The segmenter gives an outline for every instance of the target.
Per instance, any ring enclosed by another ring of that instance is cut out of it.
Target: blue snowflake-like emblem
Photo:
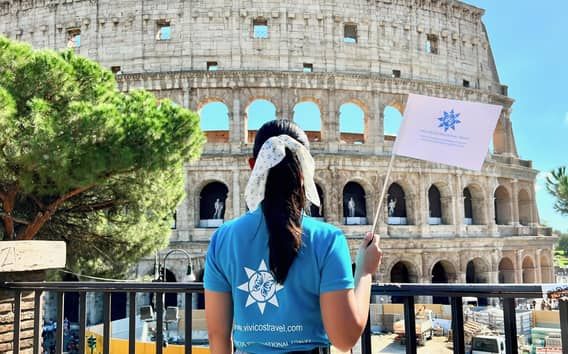
[[[460,117],[460,113],[456,113],[453,109],[449,112],[444,111],[442,117],[437,118],[440,123],[438,126],[439,128],[443,128],[446,133],[449,129],[455,130],[455,126],[460,123],[461,123]]]

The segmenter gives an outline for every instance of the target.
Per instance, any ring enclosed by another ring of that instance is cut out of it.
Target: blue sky
[[[502,84],[509,85],[509,96],[515,99],[512,116],[513,126],[518,151],[521,158],[533,161],[533,167],[541,171],[537,180],[537,200],[541,221],[558,230],[568,232],[568,216],[562,216],[553,210],[553,199],[545,190],[545,175],[551,170],[563,165],[568,165],[568,68],[566,60],[568,56],[568,27],[566,27],[568,0],[550,0],[539,2],[524,0],[466,0],[467,3],[486,9],[486,13],[483,19],[487,28]],[[263,123],[256,118],[274,117],[276,112],[273,106],[268,102],[257,101],[249,107],[249,129],[256,129]],[[296,106],[295,118],[307,130],[319,130],[319,124],[307,117],[319,114],[316,106],[310,102]],[[401,118],[399,112],[388,108],[385,112],[385,130],[387,134],[396,134]],[[341,109],[341,116],[348,117],[351,122],[355,116],[362,114],[355,105],[344,105]],[[202,120],[204,129],[229,129],[219,127],[213,118]],[[210,104],[201,112],[203,116],[220,112],[218,104]],[[348,125],[341,131],[356,132],[363,132],[363,125]],[[227,114],[225,109],[223,115]]]
[[[539,2],[524,0],[468,0],[467,3],[486,9],[486,13],[483,19],[487,28],[500,77],[502,83],[509,86],[509,96],[516,100],[512,115],[513,127],[519,154],[521,158],[533,161],[533,167],[541,171],[537,180],[537,201],[542,222],[558,230],[568,232],[568,216],[562,216],[553,210],[553,199],[545,190],[544,176],[551,170],[563,165],[568,165],[568,68],[566,59],[568,58],[568,29],[567,25],[568,0],[550,0]]]

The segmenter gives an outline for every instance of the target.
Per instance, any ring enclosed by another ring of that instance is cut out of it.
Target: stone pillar
[[[382,102],[381,97],[378,93],[374,92],[372,98],[372,107],[369,113],[369,118],[368,123],[369,127],[368,132],[368,144],[372,145],[375,154],[379,154],[383,152],[384,138],[384,115],[383,113],[384,109],[384,105]]]
[[[511,191],[512,189],[511,206],[511,224],[515,226],[519,226],[520,225],[519,218],[519,210],[518,205],[519,207],[518,198],[519,191],[518,184],[518,180],[514,179],[513,179],[511,183],[512,186]]]
[[[326,136],[326,142],[330,153],[335,153],[338,151],[340,142],[339,121],[340,114],[339,109],[336,105],[336,98],[333,92],[329,90],[328,97],[327,121],[325,125],[326,129],[324,136]]]
[[[536,251],[535,258],[535,267],[534,272],[535,270],[534,278],[536,283],[541,283],[543,282],[542,277],[541,252],[542,252],[541,248]]]
[[[464,224],[465,212],[463,190],[464,188],[461,174],[457,174],[454,180],[455,186],[453,195],[455,195],[454,213],[455,217],[454,217],[456,228],[456,234],[459,238],[461,236],[466,237],[466,229]],[[473,199],[472,201],[472,208],[473,206]]]
[[[495,209],[495,199],[493,191],[494,191],[496,186],[492,182],[488,183],[487,196],[487,202],[486,206],[488,219],[487,220],[488,230],[489,236],[498,237],[498,230],[495,219],[496,212]]]
[[[0,257],[2,261],[0,268],[0,282],[19,282],[28,281],[37,282],[46,280],[46,269],[65,268],[66,244],[61,241],[0,241]],[[14,351],[15,320],[17,315],[15,311],[15,291],[0,288],[0,352],[5,353]],[[35,293],[31,291],[21,292],[20,313],[20,331],[19,352],[26,353],[31,353],[33,348],[34,324],[34,309],[38,305],[42,314],[41,304],[35,304]]]
[[[415,198],[417,198],[417,206],[414,210],[414,224],[420,226],[422,232],[422,236],[429,231],[428,219],[429,215],[428,207],[427,190],[426,183],[424,175],[420,173],[418,176],[418,189],[415,194]],[[415,206],[413,205],[407,204],[407,210]]]
[[[519,284],[523,283],[523,275],[522,277],[523,270],[522,265],[523,255],[523,251],[519,249],[516,253],[515,268],[515,283]]]
[[[237,94],[234,96],[232,109],[230,113],[230,140],[231,144],[240,147],[241,143],[245,143],[247,140],[247,136],[246,121],[245,116],[241,112],[241,103],[239,99]]]

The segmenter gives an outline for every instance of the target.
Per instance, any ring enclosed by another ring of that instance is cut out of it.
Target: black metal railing
[[[111,294],[117,292],[128,293],[129,299],[128,353],[135,353],[136,293],[154,293],[154,303],[156,314],[156,354],[162,354],[164,346],[163,328],[164,302],[163,294],[168,293],[184,294],[186,306],[191,306],[193,294],[203,293],[203,284],[194,282],[190,283],[92,282],[19,282],[0,284],[0,291],[12,291],[15,299],[14,318],[13,352],[17,353],[20,347],[21,311],[22,293],[34,292],[34,335],[33,340],[34,354],[41,353],[42,324],[39,304],[42,293],[51,292],[56,294],[57,310],[56,353],[63,353],[64,296],[65,293],[79,293],[79,348],[85,348],[86,320],[87,309],[86,304],[86,293],[103,293],[103,337],[102,350],[104,354],[110,353],[111,325]],[[404,313],[406,353],[417,353],[417,345],[415,327],[415,296],[449,297],[452,316],[451,322],[454,353],[465,354],[463,306],[462,297],[499,298],[503,301],[504,328],[507,354],[518,354],[515,299],[533,299],[542,297],[542,287],[538,285],[464,284],[378,284],[372,286],[372,295],[391,296],[403,299]],[[560,301],[559,305],[562,346],[562,352],[568,354],[568,301]],[[192,311],[186,311],[184,318],[185,354],[192,353]],[[370,318],[361,340],[363,354],[372,354]]]

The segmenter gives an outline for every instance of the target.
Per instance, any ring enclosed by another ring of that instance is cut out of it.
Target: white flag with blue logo
[[[407,103],[402,124],[393,149],[394,154],[450,165],[473,170],[481,170],[493,133],[502,110],[502,106],[446,99],[410,94]]]

